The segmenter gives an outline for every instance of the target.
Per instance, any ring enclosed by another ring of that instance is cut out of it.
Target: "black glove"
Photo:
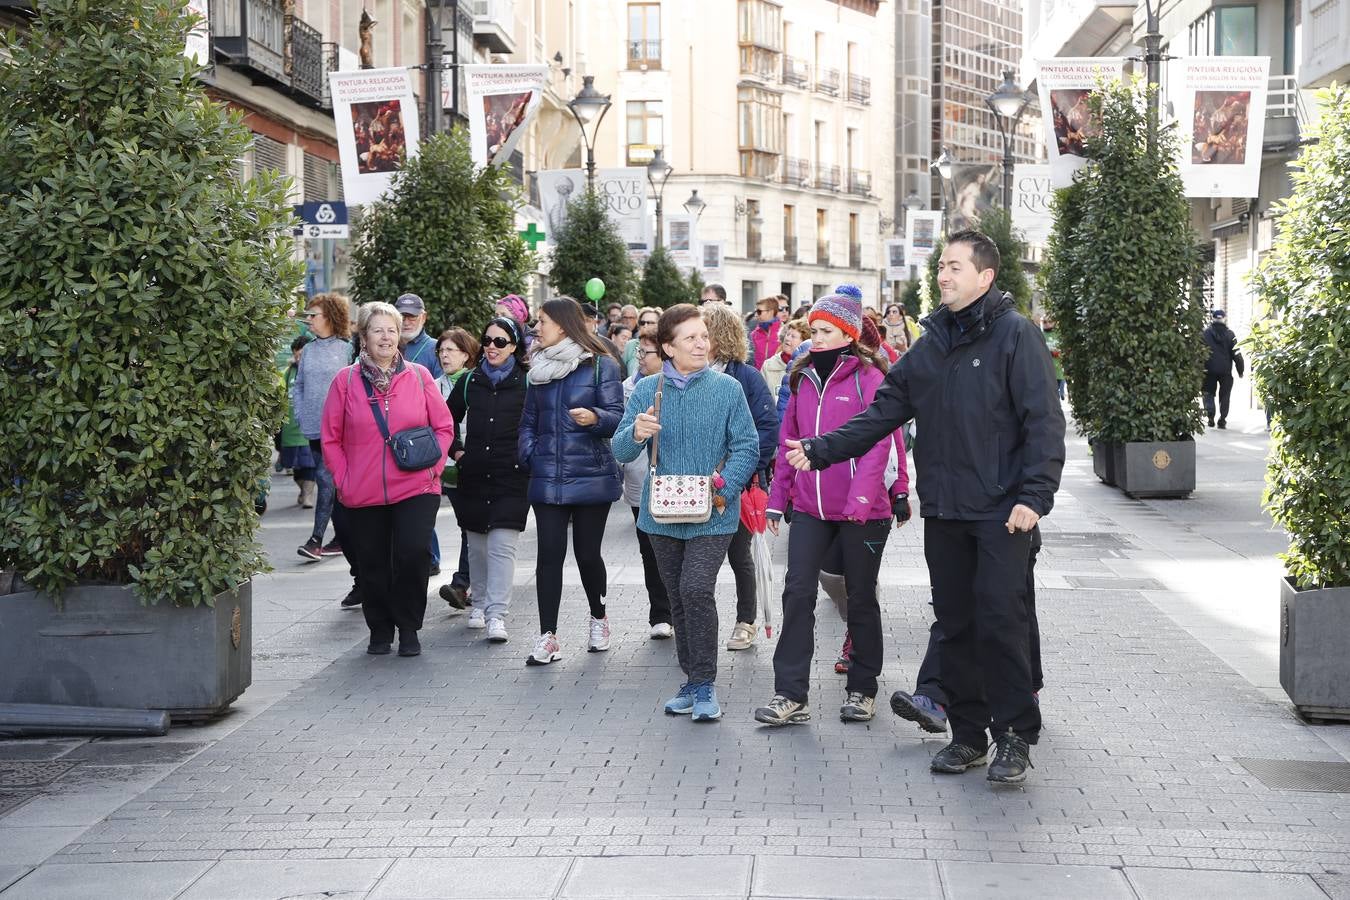
[[[897,524],[903,524],[910,520],[912,513],[909,501],[907,494],[900,494],[893,499],[892,506],[893,514],[896,520]]]

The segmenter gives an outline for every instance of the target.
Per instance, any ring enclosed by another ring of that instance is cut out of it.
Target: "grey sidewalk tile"
[[[23,876],[29,872],[31,867],[27,866],[14,866],[6,865],[0,867],[0,892]]]
[[[79,838],[86,829],[82,826],[23,826],[7,824],[7,819],[0,820],[0,835],[0,865],[38,865]]]
[[[790,857],[756,857],[751,897],[798,898],[830,897],[839,900],[941,900],[942,892],[936,864],[930,861],[908,861],[866,859],[854,860],[805,856]]]
[[[665,856],[646,858],[623,857],[583,858],[577,860],[559,896],[568,900],[600,900],[606,898],[741,898],[749,892],[753,860],[751,856],[700,856],[696,858]]]
[[[1128,878],[1141,900],[1171,900],[1178,897],[1214,897],[1226,900],[1326,900],[1326,896],[1308,875],[1244,872],[1168,870],[1138,868],[1125,869]]]
[[[554,897],[572,861],[565,858],[525,858],[508,861],[500,859],[413,858],[397,860],[369,896],[370,900],[414,900],[462,897],[530,900]]]
[[[227,860],[216,864],[183,895],[179,900],[215,900],[228,897],[232,900],[273,900],[301,895],[321,896],[327,893],[364,893],[372,889],[388,866],[388,861],[334,859],[314,860]]]
[[[2,893],[4,900],[105,900],[110,897],[135,898],[139,900],[168,900],[175,897],[211,866],[210,862],[149,862],[145,863],[113,863],[82,865],[56,864],[42,866]]]
[[[980,900],[995,896],[1002,900],[1048,900],[1052,898],[1092,898],[1096,900],[1134,900],[1134,896],[1121,871],[1109,867],[1065,866],[1035,864],[944,862],[939,864],[947,900]]]
[[[1350,875],[1344,874],[1340,875],[1315,875],[1314,879],[1332,900],[1350,900]]]

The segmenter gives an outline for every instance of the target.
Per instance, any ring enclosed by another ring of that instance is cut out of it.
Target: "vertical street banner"
[[[923,269],[935,249],[938,238],[941,233],[943,215],[942,211],[912,210],[907,212],[907,225],[905,241],[905,258],[908,265]]]
[[[1052,186],[1053,166],[1045,164],[1019,164],[1014,167],[1012,225],[1021,231],[1024,239],[1031,244],[1045,244],[1048,240],[1053,224],[1051,205],[1054,190]]]
[[[692,269],[695,264],[696,239],[695,226],[695,216],[682,214],[678,215],[664,216],[664,242],[674,264],[683,271]]]
[[[906,250],[907,240],[901,237],[900,239],[888,239],[884,241],[887,290],[889,292],[889,282],[908,281],[909,273],[909,268],[906,262],[907,254]]]
[[[980,217],[988,210],[999,206],[1001,190],[1001,166],[997,164],[983,164],[962,163],[953,165],[952,186],[952,204],[948,216],[950,232],[979,228]]]
[[[410,70],[400,67],[329,73],[345,200],[350,204],[372,203],[380,199],[388,188],[394,174],[401,169],[407,160],[417,155],[420,130],[418,110]]]
[[[541,101],[548,70],[544,65],[464,65],[461,70],[466,86],[472,158],[475,164],[481,166],[504,164],[525,132]]]
[[[1121,80],[1124,69],[1124,59],[1119,57],[1085,58],[1075,57],[1038,60],[1038,92],[1053,187],[1062,188],[1071,185],[1074,173],[1086,164],[1086,143],[1097,127],[1089,108],[1089,98],[1101,80]]]
[[[595,189],[604,201],[609,215],[629,250],[647,252],[651,246],[646,175],[645,167],[597,169]],[[587,185],[585,171],[578,169],[541,171],[537,175],[541,205],[547,221],[548,244],[552,247],[568,213],[568,204],[581,196]]]
[[[209,22],[209,0],[187,0],[187,13],[198,17],[196,22],[187,34],[185,49],[185,56],[200,65],[209,65],[211,61],[209,49],[210,45]]]
[[[704,241],[700,247],[700,262],[701,276],[706,283],[720,281],[723,276],[723,265],[725,241]]]
[[[1181,150],[1179,168],[1187,198],[1253,198],[1258,195],[1265,123],[1270,57],[1214,57],[1174,59],[1168,83],[1180,135]]]

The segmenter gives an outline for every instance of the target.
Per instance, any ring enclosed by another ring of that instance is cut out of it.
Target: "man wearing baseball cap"
[[[424,330],[427,317],[423,300],[419,295],[412,293],[404,293],[398,297],[394,304],[402,319],[401,332],[401,349],[405,361],[419,363],[428,369],[434,378],[442,377],[443,372],[435,350],[436,343]]]
[[[1234,382],[1233,375],[1234,365],[1240,378],[1245,375],[1245,360],[1236,346],[1236,335],[1227,327],[1225,310],[1217,308],[1211,311],[1212,321],[1203,333],[1202,337],[1209,350],[1202,390],[1202,396],[1208,426],[1216,428],[1216,389],[1218,396],[1218,408],[1217,429],[1225,429],[1230,406],[1230,396]]]

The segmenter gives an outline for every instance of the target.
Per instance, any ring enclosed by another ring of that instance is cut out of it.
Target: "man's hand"
[[[1018,504],[1012,510],[1009,518],[1005,525],[1010,535],[1020,532],[1030,532],[1038,523],[1040,516],[1026,505]]]
[[[910,520],[912,513],[908,497],[907,495],[897,495],[893,501],[892,506],[893,515],[896,521],[896,527],[900,528]]]
[[[798,440],[793,440],[789,439],[785,442],[789,450],[786,457],[789,464],[801,471],[809,471],[811,468],[811,463],[805,452],[802,448],[802,442]]]
[[[645,442],[662,429],[655,415],[654,406],[649,406],[645,412],[638,414],[635,418],[633,432],[635,440],[639,442]]]

